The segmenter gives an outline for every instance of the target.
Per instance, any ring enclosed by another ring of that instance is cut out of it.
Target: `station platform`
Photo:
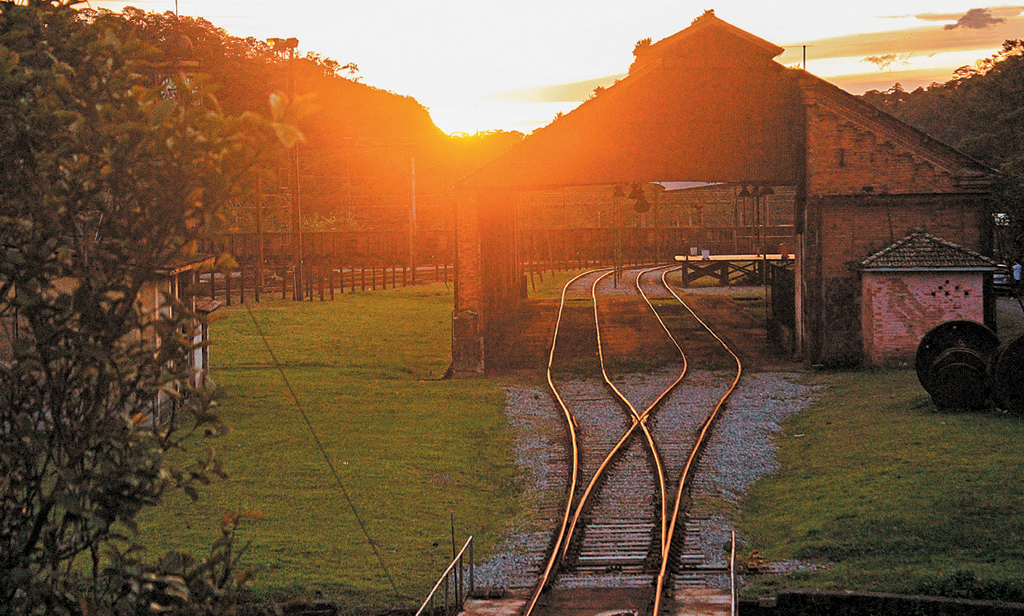
[[[719,286],[766,284],[769,265],[789,270],[794,264],[793,255],[778,253],[770,254],[752,255],[726,254],[678,255],[674,258],[682,267],[681,271],[683,286],[688,286],[700,278],[707,277],[715,279]]]

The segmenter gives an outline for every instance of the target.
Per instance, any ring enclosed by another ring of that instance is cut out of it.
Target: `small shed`
[[[145,282],[140,290],[137,300],[141,311],[151,319],[158,319],[161,312],[169,317],[173,315],[176,308],[204,318],[193,320],[193,342],[195,347],[188,357],[189,364],[194,368],[191,384],[196,387],[205,387],[208,378],[209,360],[208,346],[210,333],[205,318],[218,308],[221,303],[198,298],[195,294],[200,272],[213,270],[215,258],[209,255],[198,254],[167,262],[155,272],[154,278]],[[143,334],[155,345],[159,345],[159,338],[154,329],[150,328]]]
[[[992,295],[985,293],[986,281],[1000,267],[992,259],[922,231],[916,231],[859,262],[861,273],[861,321],[865,360],[871,365],[886,365],[913,361],[919,343],[926,333],[943,322],[954,320],[985,321],[986,303]]]

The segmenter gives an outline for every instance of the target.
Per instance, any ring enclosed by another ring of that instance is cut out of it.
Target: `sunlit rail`
[[[599,312],[598,284],[606,277],[613,274],[613,270],[592,270],[576,276],[563,287],[547,365],[548,384],[565,417],[572,451],[570,481],[561,523],[552,543],[550,556],[522,613],[526,616],[532,614],[544,590],[552,583],[560,565],[565,559],[584,510],[601,477],[639,427],[654,463],[661,507],[659,522],[660,565],[657,579],[653,614],[659,614],[666,579],[670,572],[672,538],[682,513],[682,500],[691,481],[696,462],[706,443],[710,430],[726,399],[738,384],[742,371],[741,361],[719,336],[685,304],[668,283],[668,273],[674,266],[663,266],[644,270],[638,273],[635,280],[637,290],[678,352],[680,367],[678,375],[641,413],[613,382],[608,372],[601,330],[601,320]],[[733,357],[737,365],[736,375],[728,389],[702,423],[699,435],[691,450],[677,487],[671,513],[668,508],[667,480],[655,439],[647,425],[648,418],[685,377],[688,365],[686,354],[643,288],[643,276],[662,271],[660,283]],[[552,373],[559,334],[563,326],[567,294],[570,287],[587,276],[597,276],[591,284],[591,297],[599,360],[604,381],[618,402],[629,411],[631,422],[629,427],[605,457],[576,502],[576,486],[580,476],[580,448],[575,417],[555,383]]]
[[[705,330],[715,338],[736,362],[736,375],[728,389],[719,400],[713,410],[706,418],[678,483],[674,510],[671,515],[667,542],[671,543],[680,514],[680,508],[683,496],[690,485],[697,461],[707,443],[710,431],[727,399],[736,388],[742,375],[742,361],[723,339],[708,326],[679,296],[668,283],[667,277],[670,270],[666,270],[662,275],[663,285],[673,296],[701,325]],[[667,556],[662,561],[658,577],[653,612],[655,616],[659,614],[669,563]]]

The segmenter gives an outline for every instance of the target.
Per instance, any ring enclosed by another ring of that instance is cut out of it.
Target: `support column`
[[[455,218],[456,240],[456,277],[454,307],[452,319],[452,363],[448,373],[455,379],[482,375],[484,370],[483,329],[481,325],[482,297],[479,203],[476,191],[461,189],[457,195]]]

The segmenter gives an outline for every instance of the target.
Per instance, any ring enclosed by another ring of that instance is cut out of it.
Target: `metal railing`
[[[462,548],[452,561],[438,580],[417,612],[415,616],[453,616],[459,612],[464,602],[475,590],[473,550],[473,537],[470,536]],[[439,606],[435,607],[438,593],[443,587],[444,612],[438,612]],[[468,586],[464,570],[468,568]],[[468,565],[464,560],[468,559]]]
[[[736,572],[736,533],[734,529],[731,533],[730,564],[729,562],[730,576],[730,612],[731,616],[737,616],[737,595]]]

